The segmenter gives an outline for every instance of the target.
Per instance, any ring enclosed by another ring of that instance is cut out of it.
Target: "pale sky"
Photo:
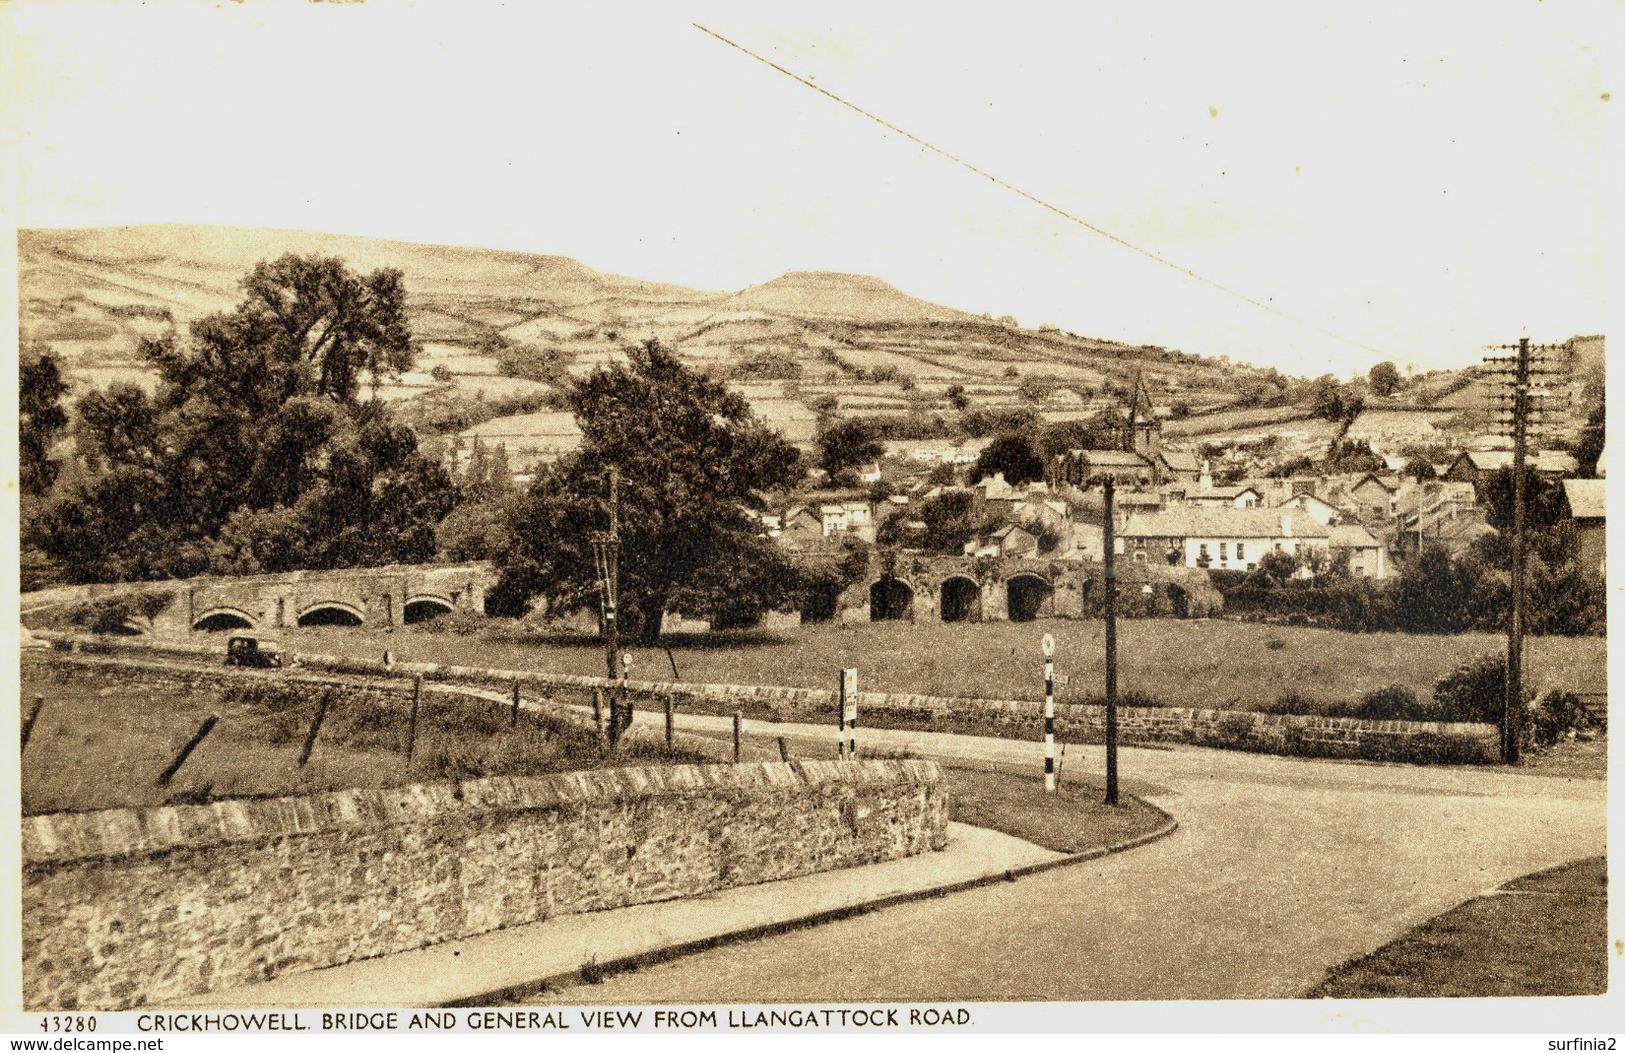
[[[1362,372],[1384,357],[1429,368],[1476,362],[1484,344],[1604,330],[1604,194],[1619,192],[1621,153],[1605,156],[1604,121],[1616,125],[1621,6],[1606,2],[1209,3],[944,6],[816,3],[777,13],[746,4],[574,5],[565,12],[483,3],[118,3],[18,0],[0,14],[16,33],[17,225],[58,227],[175,222],[285,227],[564,254],[603,271],[732,291],[800,268],[872,273],[925,300],[1093,335],[1231,357],[1302,374]],[[1343,342],[1249,306],[1144,258],[931,154],[691,27],[697,21],[1104,230],[1347,339]]]

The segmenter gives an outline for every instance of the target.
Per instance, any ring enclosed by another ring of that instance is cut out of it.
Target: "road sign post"
[[[857,717],[858,671],[855,667],[841,670],[839,679],[838,702],[838,757],[842,759],[856,759],[856,748],[855,733]]]
[[[1054,726],[1054,671],[1053,658],[1056,642],[1051,634],[1046,633],[1042,638],[1041,647],[1044,658],[1044,685],[1045,693],[1044,716],[1044,788],[1047,793],[1053,793],[1056,789]]]

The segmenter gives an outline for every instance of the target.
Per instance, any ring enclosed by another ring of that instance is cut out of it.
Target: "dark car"
[[[284,664],[284,651],[280,643],[249,635],[235,635],[228,638],[225,665],[266,668],[281,668]]]

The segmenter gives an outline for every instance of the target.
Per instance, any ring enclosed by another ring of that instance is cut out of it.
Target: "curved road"
[[[628,1004],[743,1002],[1208,999],[1296,997],[1321,980],[1327,968],[1376,948],[1414,925],[1515,876],[1605,850],[1605,782],[1474,769],[1305,760],[1192,748],[1121,750],[1124,785],[1177,816],[1181,830],[1149,846],[1020,880],[905,905],[756,942],[723,947],[554,995],[554,1001]],[[864,730],[860,746],[1028,766],[1042,764],[1034,744],[922,733]],[[795,739],[799,756],[832,738],[831,729],[756,723],[751,732]],[[1068,747],[1067,768],[1102,772],[1101,747]],[[685,717],[687,727],[718,729],[718,718]]]

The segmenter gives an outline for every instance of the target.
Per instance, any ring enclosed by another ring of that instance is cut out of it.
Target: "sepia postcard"
[[[5,1030],[60,1040],[260,1035],[335,1041],[413,1034],[1125,1032],[1528,1035],[1561,1050],[1613,1049],[1625,942],[1608,883],[1608,328],[1618,306],[1620,8],[1612,3],[828,5],[18,0],[0,8],[11,73],[6,99],[17,374],[6,543],[16,548],[16,766],[7,766]]]

